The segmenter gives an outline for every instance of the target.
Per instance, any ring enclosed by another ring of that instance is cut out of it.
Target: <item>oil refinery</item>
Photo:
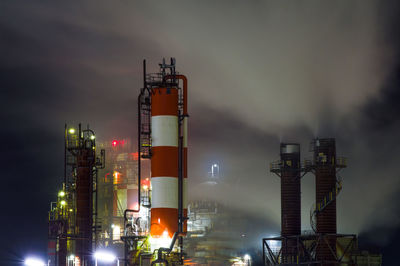
[[[336,143],[334,138],[316,138],[311,143],[312,159],[301,160],[299,143],[280,143],[280,160],[270,163],[270,171],[281,179],[281,235],[276,237],[259,236],[260,249],[254,250],[239,241],[247,235],[240,230],[248,225],[248,221],[222,204],[208,199],[188,201],[188,121],[189,117],[188,96],[188,78],[176,71],[176,60],[172,58],[168,63],[165,59],[159,65],[159,73],[146,73],[146,61],[143,61],[143,86],[139,91],[137,102],[138,117],[137,140],[131,136],[120,139],[98,140],[93,129],[80,125],[65,125],[64,140],[64,180],[56,201],[52,202],[48,218],[48,265],[58,266],[125,265],[259,265],[253,254],[259,254],[259,260],[264,265],[382,265],[382,256],[359,250],[356,234],[338,234],[337,229],[336,200],[342,190],[343,182],[338,173],[347,166],[346,158],[336,156]],[[310,211],[310,225],[313,231],[301,232],[301,179],[315,176],[316,189],[315,202]],[[220,164],[211,163],[208,185],[219,186]]]

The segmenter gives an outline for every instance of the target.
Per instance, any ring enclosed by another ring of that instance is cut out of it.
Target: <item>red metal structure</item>
[[[329,195],[331,195],[330,202],[323,209],[319,208],[320,210],[316,215],[316,234],[337,234],[336,203],[336,185],[337,181],[336,176],[336,150],[335,139],[331,138],[325,139],[314,139],[314,162],[316,182],[316,204],[323,204],[329,199]],[[327,239],[329,243],[322,243],[317,250],[316,256],[318,260],[325,261],[335,261],[336,259],[333,253],[336,253],[336,237],[332,236]]]
[[[286,237],[300,235],[301,231],[301,187],[300,183],[301,175],[300,152],[300,145],[296,143],[281,143],[280,148],[280,160],[271,164],[271,171],[277,174],[281,179],[281,233],[282,237]],[[295,263],[297,260],[297,244],[296,239],[290,239],[287,241],[282,242],[282,262],[287,263]]]
[[[92,255],[92,241],[93,211],[93,180],[92,171],[95,161],[95,156],[92,143],[87,143],[86,145],[77,151],[76,186],[76,222],[78,239],[76,241],[76,254],[80,259],[80,261],[84,261]]]
[[[300,164],[300,145],[291,143],[281,143],[281,160],[271,163],[270,170],[281,177],[281,223],[282,231],[280,237],[263,238],[263,259],[265,265],[289,265],[296,264],[319,265],[354,265],[352,253],[355,249],[356,235],[337,234],[336,215],[336,198],[342,187],[341,179],[337,178],[339,170],[347,166],[345,158],[336,156],[335,139],[331,138],[317,139],[312,141],[313,160],[305,160],[304,164]],[[316,202],[311,210],[310,221],[315,234],[301,234],[300,176],[308,172],[313,172],[316,177]],[[335,247],[339,246],[338,253]]]

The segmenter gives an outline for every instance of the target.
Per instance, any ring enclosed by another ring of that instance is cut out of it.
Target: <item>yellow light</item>
[[[148,186],[147,185],[143,185],[143,189],[146,190],[148,189]]]
[[[69,209],[70,212],[73,212],[73,209]]]
[[[65,196],[65,192],[64,191],[60,191],[58,194],[59,197],[64,197]]]
[[[91,135],[90,138],[92,140],[96,139],[95,138],[95,135]]]
[[[70,134],[74,134],[75,133],[75,129],[74,128],[70,128],[69,131]]]
[[[59,203],[63,206],[66,205],[66,201],[64,200],[63,200]]]

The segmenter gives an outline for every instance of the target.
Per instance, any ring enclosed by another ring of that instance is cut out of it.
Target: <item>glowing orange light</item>
[[[119,178],[120,180],[120,173],[116,171],[115,170],[113,174],[114,178],[114,182],[112,183],[117,184],[121,183],[120,182]]]
[[[141,181],[142,185],[145,186],[149,187],[150,186],[150,182],[149,178],[145,178],[147,179]]]
[[[135,153],[131,153],[131,154],[133,158],[133,160],[138,160],[138,152],[133,152]]]

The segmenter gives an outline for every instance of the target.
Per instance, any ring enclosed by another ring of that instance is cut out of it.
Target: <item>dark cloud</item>
[[[136,99],[138,90],[142,85],[141,60],[147,57],[150,70],[155,71],[162,56],[176,56],[180,71],[188,76],[190,89],[190,196],[196,198],[206,195],[269,226],[268,230],[277,230],[280,219],[279,178],[268,172],[268,162],[279,158],[279,141],[301,142],[303,157],[309,157],[308,144],[314,136],[336,137],[338,153],[349,158],[349,167],[343,171],[344,189],[338,200],[338,230],[347,233],[367,233],[383,226],[381,246],[391,243],[390,232],[398,231],[400,221],[396,201],[399,187],[398,164],[399,107],[398,31],[398,4],[394,1],[318,1],[283,3],[259,1],[251,3],[235,1],[214,1],[159,3],[150,1],[118,3],[106,1],[88,1],[78,4],[49,1],[1,1],[0,9],[0,114],[2,125],[1,169],[4,183],[0,195],[2,209],[8,218],[3,221],[7,231],[1,242],[9,257],[23,256],[27,250],[45,252],[47,208],[61,182],[64,123],[89,123],[103,140],[136,135]],[[314,177],[308,173],[302,180],[302,208],[304,229],[308,229],[309,211],[314,199]],[[221,180],[219,185],[211,189],[204,187],[209,166],[213,161],[221,164]]]

